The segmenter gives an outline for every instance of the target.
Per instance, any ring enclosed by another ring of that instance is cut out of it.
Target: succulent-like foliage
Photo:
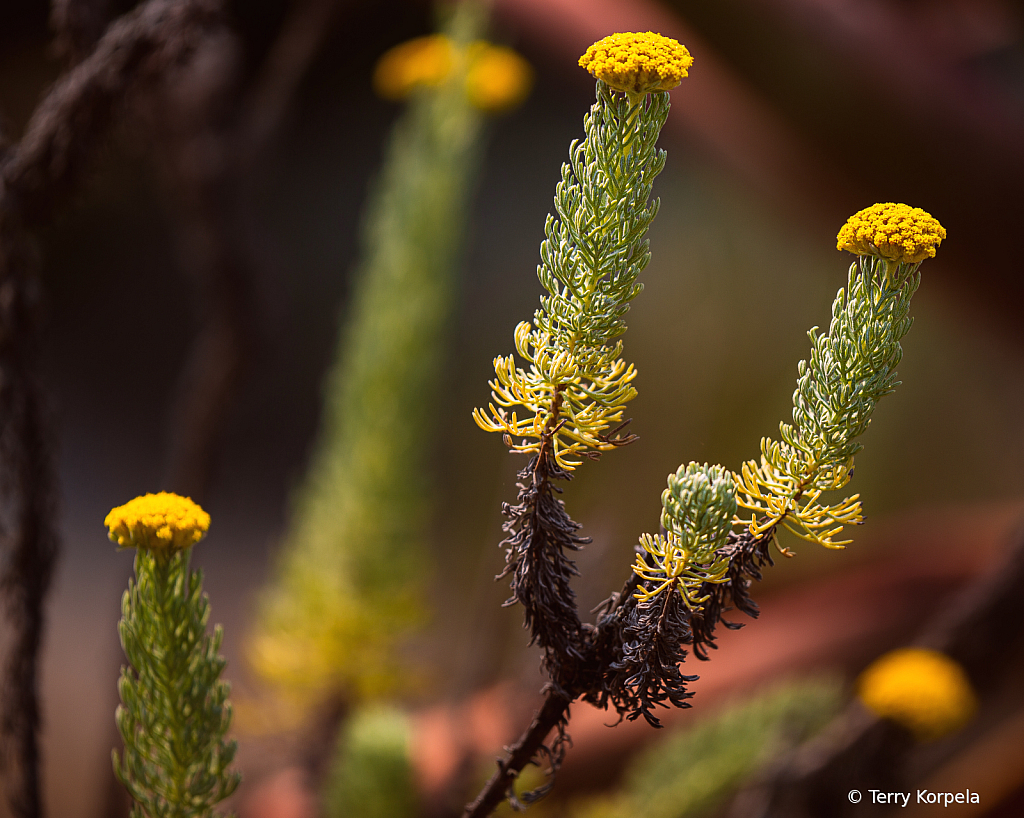
[[[347,720],[340,733],[323,801],[323,818],[413,818],[420,813],[411,750],[412,726],[408,717],[400,710],[375,705],[360,708]]]
[[[228,769],[235,753],[236,743],[225,738],[231,719],[228,684],[219,678],[226,662],[219,652],[222,636],[220,626],[208,635],[209,602],[202,590],[202,572],[189,572],[190,547],[176,551],[138,548],[135,559],[135,580],[124,594],[119,632],[129,666],[122,669],[119,687],[122,703],[115,716],[124,744],[123,756],[113,753],[114,772],[134,799],[132,818],[209,818],[216,804],[232,793],[241,777]]]
[[[903,354],[899,341],[911,329],[910,301],[920,282],[919,264],[894,263],[873,255],[862,255],[850,268],[848,286],[840,290],[833,304],[829,333],[820,333],[816,327],[809,332],[812,346],[810,359],[799,363],[797,388],[794,394],[793,424],[780,423],[781,441],[761,439],[761,462],[747,461],[738,476],[741,506],[755,512],[748,525],[755,536],[780,525],[803,539],[832,548],[841,548],[849,542],[834,540],[846,525],[862,523],[862,512],[858,494],[828,505],[820,500],[823,493],[844,488],[853,473],[854,455],[862,446],[856,438],[866,430],[876,403],[898,385],[896,368]]]
[[[734,482],[730,473],[722,467],[691,462],[667,477],[668,487],[663,491],[661,523],[666,530],[681,538],[699,559],[704,559],[722,545],[732,526],[737,507]]]
[[[583,456],[595,456],[633,439],[618,434],[625,406],[635,395],[635,368],[622,359],[622,340],[629,303],[643,288],[636,278],[651,258],[645,234],[658,209],[658,201],[650,201],[653,181],[665,164],[665,153],[654,146],[670,109],[666,92],[652,93],[635,105],[599,80],[596,101],[584,121],[585,140],[573,143],[554,197],[557,217],[548,215],[537,275],[546,292],[532,322],[519,323],[514,335],[517,352],[529,365],[528,370],[517,365],[514,356],[496,357],[491,402],[487,410],[475,409],[473,418],[484,430],[503,433],[512,451],[538,453],[550,439],[550,452],[560,468],[571,471]]]
[[[515,347],[530,369],[518,366],[513,355],[494,359],[496,377],[488,410],[474,409],[474,420],[486,431],[502,432],[510,450],[534,455],[520,475],[519,504],[505,505],[506,567],[500,577],[510,577],[512,593],[508,603],[521,602],[532,640],[542,646],[553,684],[558,687],[575,673],[583,636],[570,580],[576,569],[567,554],[588,540],[575,535],[580,526],[568,516],[551,480],[568,478],[583,456],[592,457],[636,439],[621,433],[624,407],[635,395],[635,369],[620,357],[628,303],[643,289],[637,278],[650,259],[646,232],[658,209],[658,201],[650,201],[653,181],[664,165],[666,155],[654,145],[669,111],[668,95],[661,91],[633,103],[598,80],[597,100],[584,120],[585,140],[572,144],[555,197],[556,216],[548,215],[537,275],[546,292],[532,322],[521,322],[515,330]],[[521,419],[516,407],[526,411]]]

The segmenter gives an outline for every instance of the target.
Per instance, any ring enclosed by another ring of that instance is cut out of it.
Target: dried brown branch
[[[643,612],[633,594],[644,581],[634,571],[621,590],[596,608],[597,623],[580,625],[575,640],[576,656],[555,655],[550,645],[545,646],[545,666],[552,681],[547,685],[545,702],[526,731],[498,764],[497,771],[465,811],[463,818],[485,818],[506,798],[514,799],[513,783],[525,767],[545,756],[549,762],[548,784],[522,800],[535,800],[549,790],[570,742],[567,733],[570,704],[578,698],[604,710],[613,706],[621,719],[644,717],[655,726],[661,726],[652,713],[655,707],[688,707],[686,684],[697,680],[697,676],[685,676],[679,671],[689,645],[706,659],[701,647],[714,647],[714,632],[719,623],[733,629],[741,626],[723,619],[725,614],[734,608],[754,618],[759,612],[749,595],[750,583],[761,579],[761,570],[771,563],[767,550],[774,536],[773,528],[759,538],[733,531],[718,554],[729,557],[733,566],[727,583],[705,584],[700,594],[708,597],[708,608],[695,614],[681,608],[674,597],[662,596],[663,607],[653,621],[643,624]],[[559,732],[549,746],[543,742],[555,728]],[[523,477],[536,465],[533,460],[519,477]]]
[[[280,130],[299,85],[323,47],[343,4],[340,0],[299,0],[293,7],[247,94],[239,127],[239,145],[244,162],[251,163],[264,150]]]
[[[486,818],[508,797],[517,777],[527,765],[533,762],[540,752],[548,735],[567,721],[570,701],[553,689],[548,692],[544,703],[527,729],[516,743],[508,749],[508,757],[498,761],[498,768],[475,800],[466,807],[463,818]]]

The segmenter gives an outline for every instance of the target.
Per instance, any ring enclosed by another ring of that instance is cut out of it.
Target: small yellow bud
[[[961,665],[938,651],[916,648],[904,648],[887,653],[875,661],[861,674],[857,684],[858,696],[864,705],[878,716],[889,718],[908,728],[921,740],[937,739],[960,728],[971,718],[977,707],[976,697]]]
[[[137,497],[124,505],[114,508],[107,516],[104,522],[109,531],[109,538],[123,548],[136,547],[154,551],[176,551],[189,548],[203,538],[209,528],[210,516],[197,504],[190,499],[173,493],[162,492]]]
[[[874,255],[890,261],[914,264],[935,256],[937,247],[946,237],[946,231],[936,219],[920,208],[912,208],[905,204],[879,203],[864,209],[850,217],[837,235],[837,249],[849,251],[858,255]]]
[[[688,50],[676,40],[651,32],[641,33],[616,33],[602,39],[590,46],[579,60],[579,65],[614,89],[629,94],[632,99],[652,91],[667,91],[679,85],[694,62]]]

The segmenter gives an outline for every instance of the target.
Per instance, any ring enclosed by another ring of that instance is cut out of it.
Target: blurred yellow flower
[[[880,717],[890,718],[908,728],[921,740],[937,739],[954,731],[966,724],[977,708],[977,700],[962,666],[943,654],[932,650],[917,648],[903,648],[885,654],[870,665],[861,675],[857,683],[857,695],[866,707]]]
[[[694,62],[688,50],[676,40],[651,32],[641,33],[616,33],[602,39],[590,46],[579,60],[579,65],[614,89],[635,97],[653,91],[666,91],[679,85]]]
[[[858,255],[875,255],[890,261],[914,264],[935,256],[937,247],[946,237],[946,231],[938,221],[924,210],[890,202],[875,204],[854,214],[839,231],[837,238],[837,249],[849,251]]]
[[[374,72],[373,83],[376,93],[385,99],[402,100],[419,88],[441,86],[454,68],[456,56],[454,45],[450,39],[442,35],[430,35],[408,41],[390,49],[379,59]]]
[[[191,547],[205,536],[210,524],[210,516],[197,504],[190,499],[173,493],[161,492],[138,497],[123,505],[115,508],[106,516],[104,523],[109,531],[109,538],[123,548],[136,547],[154,551],[164,550],[176,551]]]
[[[519,104],[528,94],[532,81],[532,71],[525,59],[511,49],[478,40],[461,50],[450,38],[443,35],[431,35],[406,42],[387,51],[379,60],[374,73],[374,88],[381,97],[392,100],[403,100],[419,89],[439,87],[460,71],[464,71],[464,87],[469,103],[480,110],[490,113],[506,110]]]
[[[467,51],[468,66],[465,81],[466,94],[470,104],[485,112],[499,112],[515,107],[526,98],[532,83],[532,70],[528,62],[512,49],[493,45],[484,41],[477,41],[470,45]]]

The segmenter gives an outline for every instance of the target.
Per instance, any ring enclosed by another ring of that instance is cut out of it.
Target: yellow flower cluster
[[[875,255],[892,262],[914,264],[935,256],[937,247],[946,236],[946,231],[936,219],[922,209],[894,203],[877,203],[852,215],[837,235],[837,249],[849,251],[858,255]]]
[[[936,651],[917,648],[905,648],[893,651],[879,658],[864,671],[858,681],[858,696],[864,705],[878,716],[889,718],[908,728],[921,740],[937,739],[960,728],[970,719],[977,707],[975,694],[961,666],[945,655]]]
[[[124,505],[114,508],[107,516],[104,522],[109,531],[110,539],[123,548],[137,547],[153,551],[176,551],[189,548],[203,538],[209,528],[210,516],[197,504],[190,499],[173,493],[162,492],[137,497]]]
[[[458,71],[464,71],[464,87],[469,103],[482,111],[493,113],[509,109],[519,104],[528,94],[532,81],[532,71],[528,63],[512,49],[477,40],[462,50],[450,38],[443,35],[433,35],[410,40],[387,51],[378,61],[373,80],[375,90],[383,99],[403,100],[422,88],[438,88]]]
[[[632,97],[638,97],[652,91],[667,91],[679,85],[694,62],[688,50],[676,40],[651,32],[641,33],[618,33],[610,35],[591,45],[579,60],[579,65],[614,89],[628,94]]]
[[[376,66],[373,79],[375,91],[383,98],[393,100],[402,100],[419,88],[440,86],[447,78],[455,65],[455,47],[450,39],[442,35],[432,35],[414,39],[393,47],[380,58]]]
[[[469,46],[467,53],[468,66],[465,81],[465,89],[470,104],[484,112],[498,112],[510,109],[520,104],[528,94],[532,81],[532,70],[527,62],[514,50],[482,41],[477,41]]]

